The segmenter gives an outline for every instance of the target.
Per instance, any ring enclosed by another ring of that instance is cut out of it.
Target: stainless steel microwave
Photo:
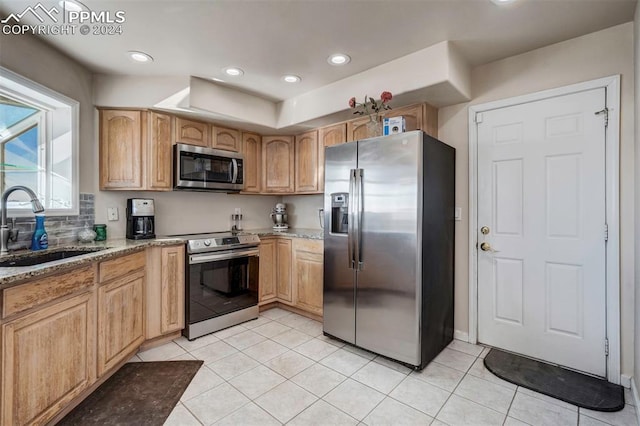
[[[242,155],[238,153],[187,144],[178,143],[174,147],[174,189],[204,191],[237,192],[243,189],[243,179],[244,175]]]

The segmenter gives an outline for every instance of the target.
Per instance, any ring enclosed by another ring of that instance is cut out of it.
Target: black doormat
[[[194,376],[202,365],[204,361],[164,361],[162,362],[141,362],[127,363],[111,377],[101,385],[79,405],[59,422],[58,425],[130,425],[161,426],[165,421],[177,403]]]
[[[507,381],[583,408],[600,411],[610,412],[622,410],[625,405],[623,387],[610,383],[605,380],[586,375],[545,363],[495,349],[491,349],[484,359],[484,363],[487,369],[497,376]]]

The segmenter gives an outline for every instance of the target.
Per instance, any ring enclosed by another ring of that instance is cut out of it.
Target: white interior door
[[[605,159],[605,117],[594,113],[605,109],[605,89],[601,88],[483,112],[478,120],[478,231],[478,340],[482,343],[600,376],[606,376],[606,322]]]

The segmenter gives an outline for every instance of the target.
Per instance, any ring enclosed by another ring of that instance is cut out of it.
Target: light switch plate
[[[111,207],[107,209],[108,211],[108,221],[118,221],[119,217],[118,216],[118,208],[116,207]]]
[[[462,217],[462,209],[460,207],[456,207],[455,210],[455,221],[461,221]]]

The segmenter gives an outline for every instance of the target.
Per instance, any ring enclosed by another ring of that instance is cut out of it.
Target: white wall
[[[287,204],[288,220],[290,226],[296,228],[302,228],[321,229],[318,214],[318,209],[323,209],[323,195],[297,195],[292,196],[282,196],[282,202]]]
[[[79,155],[80,167],[80,192],[92,193],[97,176],[93,173],[96,168],[93,162],[94,152],[93,108],[92,97],[92,75],[88,70],[62,53],[54,49],[34,36],[26,35],[8,35],[0,34],[0,65],[79,102],[80,106],[80,134],[79,141],[80,151]]]
[[[620,169],[621,177],[621,302],[622,374],[633,374],[634,289],[634,144],[633,23],[628,23],[552,45],[474,68],[471,73],[472,102],[441,108],[439,112],[439,138],[457,149],[456,166],[456,205],[463,208],[463,220],[456,223],[455,284],[455,329],[468,333],[468,243],[469,239],[468,170],[468,106],[617,74],[621,74],[621,143]]]

